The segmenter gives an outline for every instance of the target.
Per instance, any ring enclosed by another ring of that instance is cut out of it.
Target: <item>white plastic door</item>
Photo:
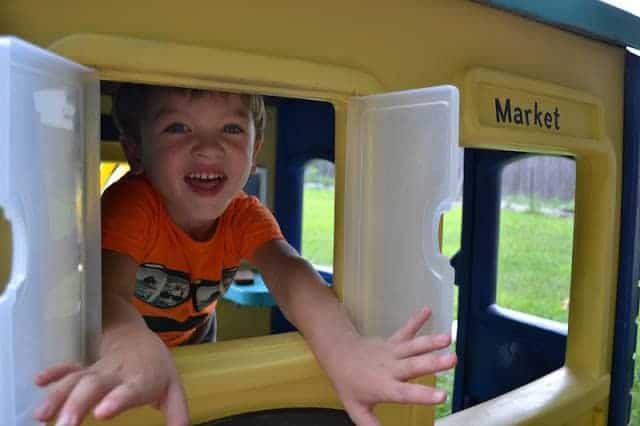
[[[346,158],[344,281],[343,286],[344,302],[360,331],[368,336],[389,336],[420,308],[428,304],[433,310],[433,317],[422,332],[444,332],[450,330],[452,314],[453,269],[446,258],[440,254],[438,243],[438,225],[441,214],[451,206],[461,182],[462,152],[458,145],[458,90],[451,85],[356,98],[349,103]]]
[[[14,38],[0,36],[0,211],[11,226],[10,236],[0,235],[4,239],[12,240],[9,281],[0,297],[0,424],[9,426],[38,424],[32,418],[32,411],[43,395],[33,384],[33,376],[44,367],[63,361],[85,361],[95,347],[95,340],[100,330],[100,310],[98,142],[99,90],[97,75],[94,71]]]

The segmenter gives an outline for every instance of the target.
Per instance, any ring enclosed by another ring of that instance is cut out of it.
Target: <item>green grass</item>
[[[499,252],[497,301],[501,306],[563,322],[567,321],[568,309],[567,305],[570,284],[573,234],[573,217],[557,217],[540,214],[537,210],[518,213],[508,210],[502,210],[501,217]],[[304,208],[302,254],[316,264],[331,265],[333,261],[333,190],[306,188],[304,194]],[[458,205],[445,215],[443,235],[443,254],[452,256],[460,247],[461,209]],[[640,393],[639,372],[636,368],[636,379],[632,390],[633,400],[630,424],[640,424]],[[451,393],[453,386],[453,371],[438,377],[438,384]],[[438,406],[436,416],[441,417],[451,413],[450,397],[446,405]],[[454,317],[457,317],[457,291],[454,298]]]
[[[571,274],[573,231],[573,217],[555,217],[532,213],[518,213],[503,209],[501,216],[501,232],[499,250],[497,303],[502,306],[554,320],[566,322],[568,318],[568,302]]]
[[[333,266],[334,206],[334,191],[331,189],[305,188],[303,195],[303,224],[301,254],[308,260],[316,265]]]
[[[636,348],[636,366],[634,374],[634,382],[633,386],[631,390],[632,400],[630,421],[629,424],[632,425],[636,425],[640,424],[640,368],[638,368],[638,361],[637,357],[638,351],[640,347],[640,336],[638,336]]]

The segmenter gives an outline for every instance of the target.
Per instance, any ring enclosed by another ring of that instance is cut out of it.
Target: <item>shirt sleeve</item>
[[[267,242],[274,240],[283,240],[284,237],[278,224],[275,218],[269,209],[260,203],[258,199],[252,196],[244,196],[238,199],[232,223],[234,238],[239,257],[243,259],[248,259],[252,257],[256,249]]]
[[[141,263],[153,238],[152,231],[154,222],[157,216],[153,213],[154,203],[153,196],[147,188],[144,182],[125,176],[122,180],[113,185],[105,191],[101,201],[102,221],[102,248],[114,251],[131,256],[137,263]]]

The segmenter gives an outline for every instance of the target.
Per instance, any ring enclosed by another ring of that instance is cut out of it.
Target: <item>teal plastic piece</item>
[[[478,2],[502,9],[581,34],[612,44],[640,49],[640,17],[598,0],[477,0]]]
[[[255,307],[274,307],[276,304],[264,282],[261,275],[254,271],[254,280],[252,284],[241,284],[233,283],[224,295],[224,299],[239,305]]]

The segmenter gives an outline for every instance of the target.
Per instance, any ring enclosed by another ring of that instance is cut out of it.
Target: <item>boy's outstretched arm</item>
[[[373,406],[382,402],[425,404],[438,404],[446,400],[446,392],[422,385],[407,383],[411,379],[452,368],[456,365],[456,354],[440,355],[430,353],[450,345],[452,338],[447,334],[416,337],[417,333],[430,316],[430,310],[426,308],[414,315],[404,326],[388,339],[364,338],[356,331],[343,306],[309,263],[300,257],[286,241],[271,241],[258,248],[250,261],[260,269],[270,290],[287,318],[294,324],[306,339],[322,367],[326,371],[352,420],[359,425],[380,425],[373,412]]]
[[[35,381],[38,386],[48,386],[47,396],[33,415],[40,421],[50,421],[57,417],[56,425],[78,426],[91,409],[97,419],[108,419],[129,408],[147,404],[152,404],[163,412],[169,426],[190,424],[187,404],[177,371],[167,347],[155,334],[148,329],[142,318],[130,301],[132,297],[137,266],[134,260],[125,255],[103,249],[102,255],[103,283],[103,333],[101,337],[99,359],[93,364],[85,367],[71,364],[63,364],[49,368],[36,376]]]

